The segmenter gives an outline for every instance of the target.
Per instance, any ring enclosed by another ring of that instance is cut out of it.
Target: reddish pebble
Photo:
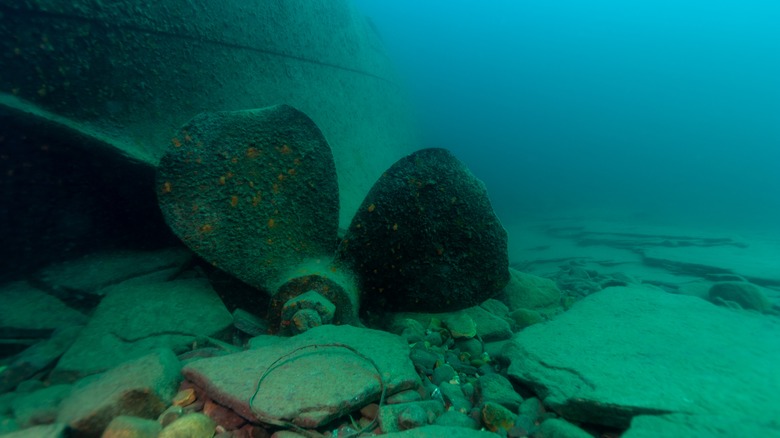
[[[377,417],[379,409],[379,405],[375,403],[372,403],[360,409],[360,413],[365,417],[371,420],[375,419]]]

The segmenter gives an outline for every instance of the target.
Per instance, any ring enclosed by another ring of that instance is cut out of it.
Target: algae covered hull
[[[394,161],[417,147],[389,61],[371,24],[346,1],[316,0],[301,2],[279,1],[247,2],[240,1],[166,0],[155,2],[78,0],[70,2],[1,0],[0,44],[4,55],[0,72],[0,113],[17,123],[45,124],[49,130],[94,140],[93,146],[109,147],[145,163],[156,164],[178,129],[199,112],[248,109],[283,103],[293,105],[310,115],[332,145],[341,187],[341,223],[345,226],[373,182]]]

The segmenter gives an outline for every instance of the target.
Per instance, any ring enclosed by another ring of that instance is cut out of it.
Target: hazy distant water
[[[430,145],[452,148],[487,185],[498,212],[505,220],[538,212],[563,214],[582,208],[613,208],[642,215],[686,219],[780,227],[780,1],[611,0],[607,1],[449,0],[355,0],[360,8],[374,21],[416,101]]]

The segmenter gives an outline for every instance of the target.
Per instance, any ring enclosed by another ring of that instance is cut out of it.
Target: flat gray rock
[[[510,268],[511,277],[509,282],[497,297],[507,305],[512,311],[520,308],[533,309],[551,307],[560,305],[561,297],[561,292],[555,282],[549,279],[523,272]]]
[[[451,438],[496,438],[498,435],[491,432],[467,429],[462,427],[455,427],[434,425],[430,425],[401,432],[395,432],[386,434],[381,436],[388,438],[440,438],[444,437]]]
[[[181,365],[176,357],[170,350],[160,349],[145,356],[123,364],[100,375],[87,377],[76,384],[70,394],[62,403],[57,418],[57,422],[66,423],[77,432],[76,436],[99,436],[111,421],[119,415],[128,415],[143,418],[156,418],[165,408],[175,393],[181,379],[180,372]]]
[[[36,426],[16,431],[3,435],[4,438],[64,438],[72,436],[67,424],[63,423],[55,423],[53,424]]]
[[[133,251],[127,250],[92,253],[78,259],[52,265],[42,270],[39,274],[39,278],[51,289],[65,292],[98,293],[102,288],[120,283],[129,279],[184,264],[193,257],[191,252],[183,248],[170,248],[154,251]]]
[[[726,273],[738,275],[758,284],[776,286],[780,285],[780,272],[776,258],[780,251],[780,243],[769,241],[752,241],[743,245],[726,244],[712,247],[700,247],[694,246],[682,248],[666,247],[661,246],[644,249],[643,254],[647,263],[663,266],[676,272],[702,274],[721,274]]]
[[[634,218],[622,218],[613,214],[609,219],[602,220],[581,218],[563,219],[548,218],[541,222],[514,224],[510,228],[510,254],[515,266],[523,270],[547,276],[557,271],[560,265],[572,261],[603,274],[622,272],[648,282],[673,286],[702,278],[709,279],[712,275],[728,274],[739,275],[759,285],[780,289],[780,271],[774,257],[780,250],[780,236],[770,231],[741,230],[740,235],[733,229],[721,229],[685,226],[663,226],[643,222]],[[780,296],[773,302],[780,307]]]
[[[481,403],[492,402],[501,405],[513,412],[517,412],[523,400],[521,396],[515,391],[510,381],[505,377],[496,373],[483,375],[478,377],[478,389],[479,399]]]
[[[633,418],[631,426],[620,438],[647,438],[670,437],[747,437],[780,438],[780,422],[776,421],[773,426],[769,420],[763,424],[753,422],[749,419],[737,417],[726,417],[718,415],[700,415],[671,414],[667,415],[643,415]]]
[[[389,395],[405,390],[419,387],[421,383],[409,357],[408,345],[402,338],[385,332],[348,326],[324,325],[291,338],[265,336],[253,339],[250,350],[226,356],[197,360],[187,365],[182,371],[185,376],[202,388],[216,401],[232,409],[247,419],[269,423],[291,422],[306,428],[317,427],[379,399],[381,389],[379,372]]]
[[[232,325],[232,317],[206,279],[197,278],[150,284],[123,283],[107,289],[107,296],[102,300],[95,313],[76,341],[60,360],[52,375],[53,381],[70,381],[75,377],[102,372],[123,362],[142,356],[162,347],[180,351],[188,349],[191,344],[201,336],[219,336]]]
[[[38,342],[7,361],[0,369],[0,394],[13,389],[22,382],[35,376],[46,370],[50,369],[53,365],[76,340],[84,326],[71,326],[56,330],[49,339]]]
[[[57,298],[41,290],[34,287],[24,280],[3,285],[0,289],[0,337],[4,338],[25,337],[37,337],[50,335],[57,328],[79,325],[84,325],[88,318],[81,313],[69,307]]]
[[[501,317],[490,312],[481,306],[474,306],[461,311],[471,317],[476,324],[477,335],[486,342],[512,338],[511,337],[513,333],[509,322]]]
[[[611,287],[589,296],[552,321],[527,328],[514,337],[514,347],[507,350],[512,362],[508,372],[510,376],[534,388],[543,397],[545,404],[567,419],[627,428],[632,417],[644,414],[667,414],[710,415],[725,418],[740,418],[749,423],[762,423],[777,419],[777,409],[780,404],[780,374],[776,365],[780,362],[780,322],[774,317],[719,307],[696,297],[671,294],[652,288]]]
[[[47,424],[52,422],[56,417],[61,401],[69,395],[72,389],[72,385],[52,385],[27,393],[21,393],[12,401],[12,408],[15,420],[23,427],[27,427],[42,424]]]

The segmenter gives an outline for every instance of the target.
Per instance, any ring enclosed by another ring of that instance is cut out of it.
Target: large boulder
[[[232,323],[232,317],[207,280],[199,278],[156,283],[137,283],[130,281],[108,288],[107,294],[78,338],[58,362],[50,377],[53,381],[70,381],[81,376],[99,373],[125,362],[148,354],[161,348],[168,348],[178,352],[189,351],[193,343],[209,337],[224,336]]]
[[[769,311],[772,307],[772,303],[768,299],[756,285],[746,282],[719,282],[712,285],[710,289],[708,298],[717,304],[727,303],[734,303],[743,308],[749,310],[753,310],[764,313]]]

